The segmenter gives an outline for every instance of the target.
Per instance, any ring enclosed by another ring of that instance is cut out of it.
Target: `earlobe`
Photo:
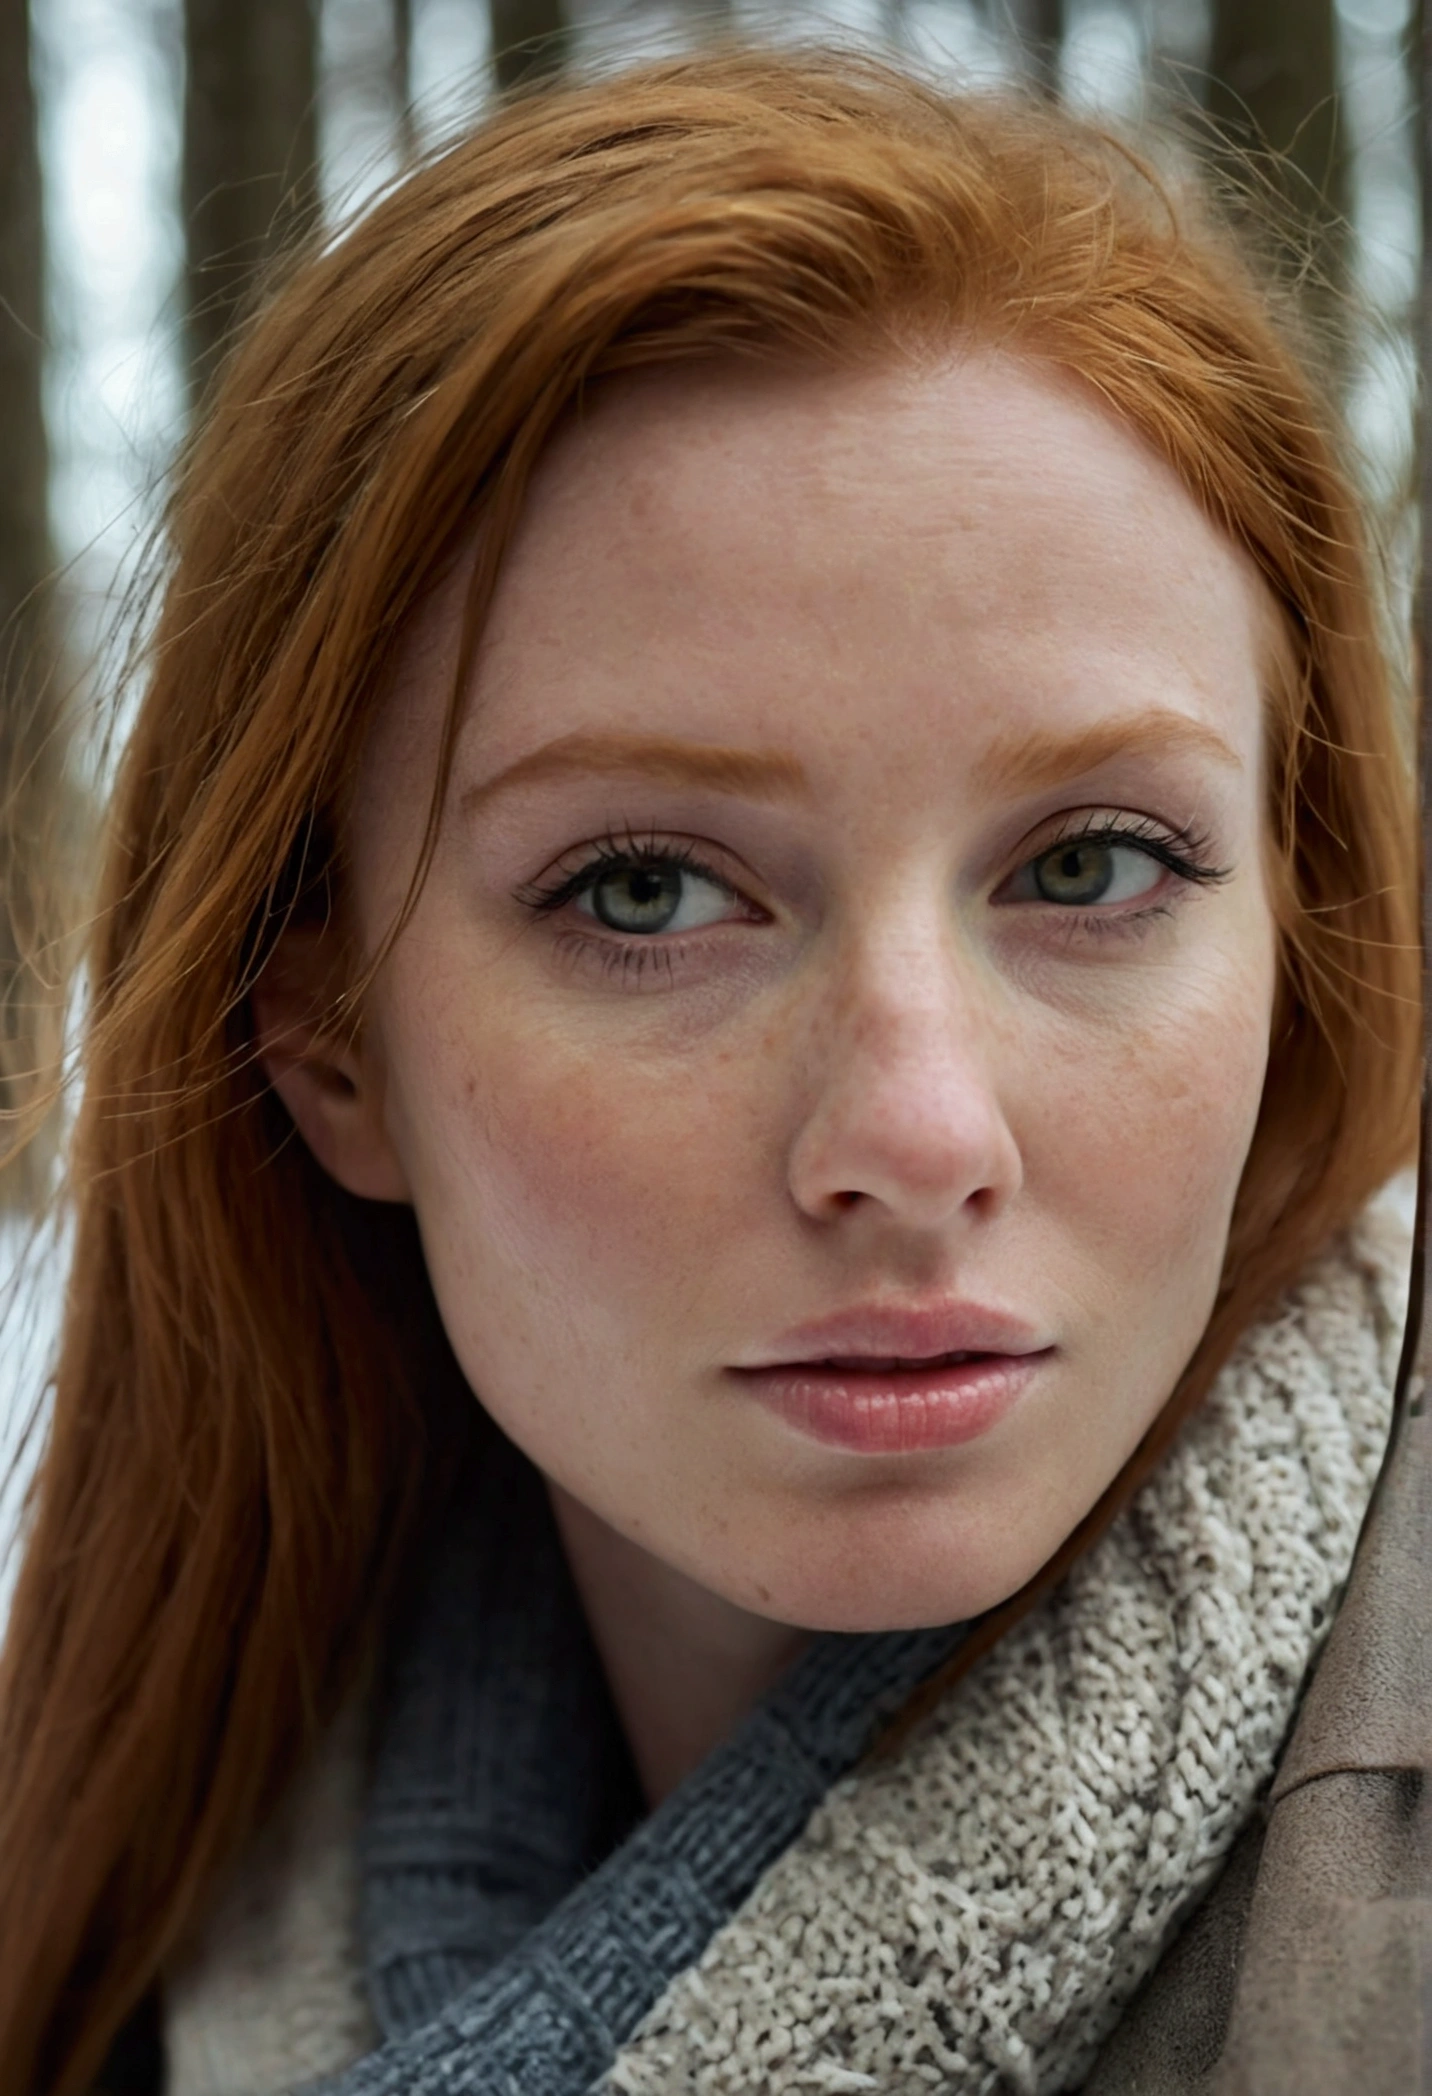
[[[250,996],[255,1042],[263,1069],[315,1159],[348,1192],[369,1199],[407,1203],[410,1197],[406,1176],[385,1124],[383,1077],[374,1055],[348,1033],[323,1022],[333,1005],[331,936],[324,930],[292,927],[284,933]]]

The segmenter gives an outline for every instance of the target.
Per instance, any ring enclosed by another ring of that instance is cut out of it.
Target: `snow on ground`
[[[26,1446],[26,1428],[40,1405],[58,1331],[66,1254],[50,1234],[40,1235],[10,1219],[0,1224],[0,1625],[7,1614],[14,1573],[14,1542],[24,1487],[32,1471],[37,1436],[31,1435]]]

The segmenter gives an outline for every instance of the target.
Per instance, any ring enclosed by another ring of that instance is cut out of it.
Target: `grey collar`
[[[672,1978],[690,1965],[801,1829],[830,1786],[866,1753],[885,1718],[958,1647],[966,1628],[818,1637],[754,1712],[655,1812],[644,1818],[636,1780],[561,1550],[544,1486],[532,1466],[494,1430],[479,1450],[471,1486],[458,1494],[394,1645],[362,1838],[363,1912],[370,1995],[388,2045],[337,2083],[344,2096],[511,2090],[525,2096],[577,2096],[597,2079]]]

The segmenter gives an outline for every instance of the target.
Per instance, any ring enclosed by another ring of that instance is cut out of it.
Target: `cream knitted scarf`
[[[899,1758],[844,1780],[696,1966],[673,1984],[618,2059],[608,2083],[625,2096],[918,2090],[1038,2096],[1077,2087],[1128,1999],[1212,1877],[1271,1774],[1307,1667],[1337,1600],[1386,1440],[1405,1294],[1405,1244],[1370,1222],[1308,1274],[1277,1315],[1251,1332],[1157,1476],[1065,1582],[949,1696]]]
[[[953,1690],[896,1755],[843,1779],[695,1965],[678,1976],[620,2050],[602,2086],[612,2096],[830,2096],[849,2091],[1044,2096],[1078,2088],[1133,1992],[1203,1893],[1270,1779],[1309,1665],[1335,1609],[1385,1444],[1406,1294],[1407,1234],[1389,1213],[1371,1211],[1244,1340],[1196,1417],[1131,1507],[1053,1593]],[[314,2046],[312,2000],[289,2082],[278,2081],[284,2048],[255,1985],[254,1956],[271,1966],[252,1889],[237,1888],[242,1931],[218,1916],[171,2005],[171,2096],[261,2096],[351,2057],[362,1975],[351,1957],[343,1989],[326,1980],[335,2047]],[[299,1847],[286,1866],[290,1883],[264,1896],[291,1917],[294,1881],[321,1883],[322,1860]],[[310,1918],[329,1944],[355,1942],[351,1910]],[[293,2015],[292,1955],[269,1992],[274,2016]],[[269,2060],[262,2082],[243,2065]]]

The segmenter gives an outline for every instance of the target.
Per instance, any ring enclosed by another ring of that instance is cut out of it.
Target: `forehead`
[[[807,743],[802,757],[838,762],[877,741],[884,756],[950,728],[952,748],[1061,726],[1075,731],[1156,705],[1181,710],[1247,748],[1256,738],[1270,604],[1250,562],[1206,519],[1168,466],[1076,379],[1010,357],[973,350],[936,364],[829,373],[717,370],[635,375],[607,387],[564,425],[539,466],[492,607],[463,741],[489,769],[517,761],[534,741],[597,730],[675,733],[703,743]],[[428,611],[428,641],[454,636],[456,600]],[[421,694],[410,679],[400,709],[412,737],[423,741]]]
[[[761,599],[775,594],[814,558],[823,574],[861,576],[891,547],[917,581],[958,574],[962,601],[974,610],[979,581],[998,578],[1003,609],[1017,579],[1031,604],[1043,599],[1052,580],[1078,585],[1088,571],[1120,565],[1145,573],[1162,556],[1192,579],[1217,580],[1238,557],[1198,509],[1169,466],[1079,379],[1046,366],[973,349],[927,368],[900,365],[844,372],[672,371],[630,377],[600,393],[562,427],[537,470],[508,564],[511,576],[560,556],[629,584],[648,574],[657,586],[686,574],[691,555],[733,565]],[[1002,573],[1001,551],[1016,526],[1033,553],[1060,554],[1052,569]]]

